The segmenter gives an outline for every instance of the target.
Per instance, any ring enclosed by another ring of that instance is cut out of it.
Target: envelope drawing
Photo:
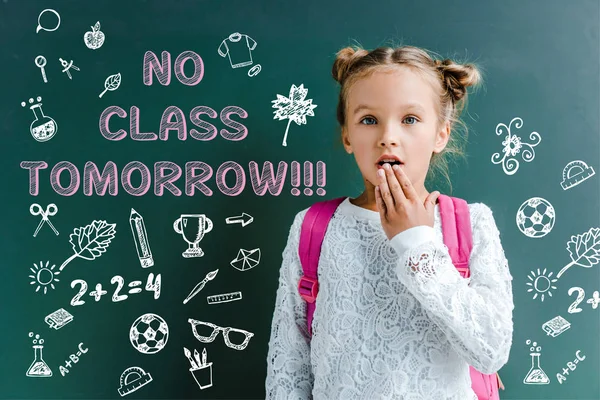
[[[230,262],[233,267],[240,271],[246,271],[256,266],[260,261],[261,252],[259,247],[251,250],[240,249],[238,253],[236,258]]]

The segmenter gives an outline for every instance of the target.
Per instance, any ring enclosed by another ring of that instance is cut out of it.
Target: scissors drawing
[[[48,217],[56,215],[58,210],[57,206],[53,203],[49,204],[44,211],[39,204],[35,203],[30,206],[30,213],[35,216],[36,215],[41,215],[42,218],[33,235],[35,238],[45,221],[52,229],[57,236],[59,233],[51,222]]]

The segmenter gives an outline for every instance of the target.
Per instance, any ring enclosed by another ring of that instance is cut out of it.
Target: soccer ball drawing
[[[134,348],[140,352],[146,354],[153,354],[158,352],[163,348],[164,348],[168,340],[168,324],[159,316],[152,313],[148,313],[141,316],[135,320],[130,329],[130,340]]]
[[[555,221],[555,211],[552,205],[545,199],[538,197],[532,197],[523,203],[519,208],[516,215],[516,223],[520,231],[527,236],[533,238],[539,238],[548,234],[553,228]]]

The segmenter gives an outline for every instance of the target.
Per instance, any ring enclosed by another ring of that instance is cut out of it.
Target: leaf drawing
[[[82,228],[75,228],[73,233],[70,236],[70,242],[75,253],[70,257],[60,266],[59,271],[62,271],[67,264],[75,258],[78,257],[88,260],[93,260],[103,254],[114,237],[116,232],[115,229],[116,224],[109,224],[103,220],[96,220]]]
[[[287,147],[287,136],[290,124],[293,120],[297,125],[306,124],[306,116],[314,116],[313,110],[318,106],[312,104],[312,99],[305,100],[308,90],[302,84],[298,87],[292,84],[290,91],[289,98],[281,95],[277,94],[277,100],[273,100],[272,103],[274,103],[272,107],[277,109],[274,113],[274,119],[285,120],[283,119],[288,119],[288,123],[286,129],[282,145]]]
[[[101,98],[107,90],[113,91],[119,88],[121,81],[121,74],[117,73],[106,78],[105,83],[104,82],[105,90],[98,96]]]
[[[600,261],[600,228],[591,228],[586,232],[575,236],[571,236],[571,240],[567,243],[567,250],[569,251],[572,262],[565,266],[561,270],[557,275],[557,279],[573,265],[578,265],[585,268],[590,268],[595,265]]]

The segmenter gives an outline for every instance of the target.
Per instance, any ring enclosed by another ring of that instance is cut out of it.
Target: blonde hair
[[[346,123],[347,97],[351,87],[357,80],[377,71],[392,70],[401,66],[407,67],[416,72],[431,84],[436,96],[434,101],[438,118],[438,129],[442,127],[446,122],[450,122],[451,133],[455,127],[464,129],[464,135],[451,134],[446,147],[439,153],[433,153],[427,174],[426,181],[435,178],[438,174],[442,174],[452,190],[451,180],[449,174],[449,164],[450,158],[466,158],[464,150],[467,141],[468,129],[465,123],[460,120],[460,116],[466,105],[468,97],[467,88],[471,86],[476,86],[483,82],[481,68],[472,63],[460,64],[448,59],[435,59],[432,52],[413,46],[406,45],[397,47],[379,47],[371,51],[366,50],[358,46],[349,46],[338,51],[332,69],[332,76],[341,86],[339,94],[337,110],[337,118],[339,125],[343,128]]]

